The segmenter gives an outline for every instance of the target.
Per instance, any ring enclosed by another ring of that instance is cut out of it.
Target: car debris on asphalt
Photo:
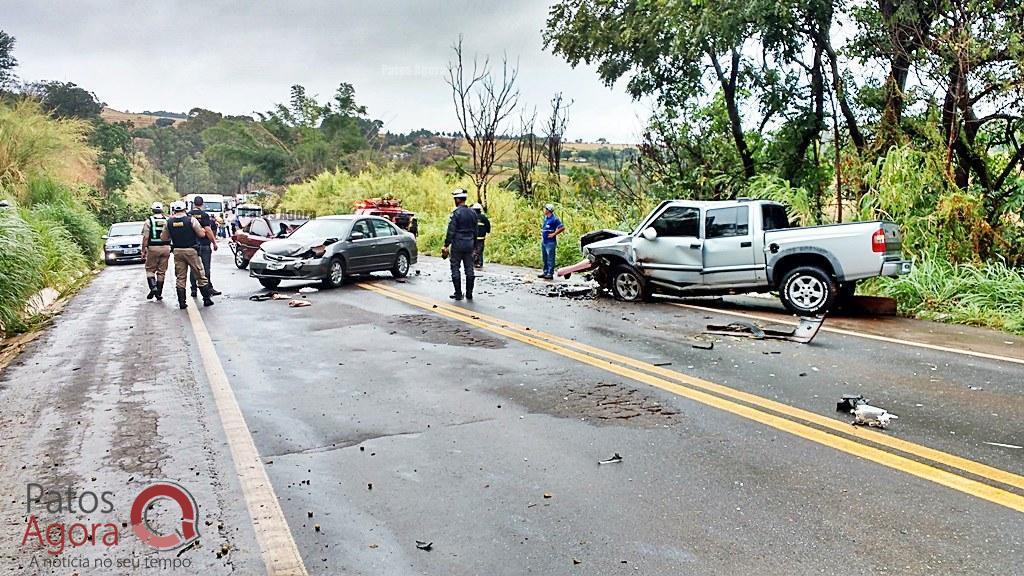
[[[824,321],[825,316],[811,317],[805,317],[801,316],[798,326],[791,330],[781,330],[765,328],[751,322],[739,320],[725,325],[707,325],[704,334],[745,337],[762,340],[767,339],[779,339],[806,344],[812,341],[820,329]]]
[[[854,418],[853,425],[865,425],[884,429],[888,427],[890,420],[898,419],[897,415],[887,412],[885,409],[865,403],[857,405],[853,412]]]
[[[712,350],[714,347],[714,341],[708,340],[709,341],[701,340],[696,340],[691,344],[693,348],[707,350]]]
[[[298,292],[303,294],[314,293],[318,292],[319,290],[317,288],[313,287],[306,286],[299,289]]]
[[[836,410],[840,412],[853,413],[857,406],[861,404],[868,404],[869,400],[865,399],[861,394],[844,394],[841,400],[836,404]]]
[[[429,542],[417,540],[415,542],[417,548],[424,551],[432,551],[433,542]]]
[[[614,453],[613,456],[604,460],[598,461],[599,466],[600,465],[617,463],[621,463],[623,460],[619,453]]]
[[[305,300],[290,299],[287,306],[294,308],[311,306],[311,302]]]

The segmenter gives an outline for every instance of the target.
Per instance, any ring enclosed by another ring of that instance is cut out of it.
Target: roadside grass
[[[44,269],[43,260],[39,258],[37,250],[38,238],[32,227],[19,216],[15,209],[0,209],[0,333],[16,331],[23,327],[21,315],[25,302],[43,285]]]
[[[984,326],[1024,335],[1024,269],[1010,267],[998,261],[981,264],[952,264],[937,257],[915,262],[915,267],[911,274],[898,278],[880,279],[866,286],[866,291],[895,298],[901,313],[919,318],[950,323]]]

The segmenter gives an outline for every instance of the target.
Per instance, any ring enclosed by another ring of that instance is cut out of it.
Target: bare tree
[[[627,221],[632,213],[642,207],[644,202],[648,195],[649,184],[647,176],[644,174],[643,155],[639,149],[628,149],[615,152],[607,166],[598,160],[596,173],[598,178],[600,187],[614,195],[616,201],[613,205],[615,214],[621,221]]]
[[[461,35],[458,42],[453,45],[454,59],[449,62],[447,83],[450,87],[462,138],[466,141],[471,151],[472,167],[469,171],[459,165],[457,155],[451,154],[459,171],[471,176],[476,188],[478,201],[487,209],[487,186],[496,175],[495,164],[508,152],[508,147],[499,150],[499,139],[503,132],[503,126],[518,104],[519,92],[516,84],[518,67],[510,64],[506,56],[502,61],[500,81],[491,72],[489,57],[481,62],[475,55],[469,70],[465,67]]]
[[[535,108],[528,117],[525,108],[520,112],[519,135],[516,141],[515,152],[519,190],[524,197],[533,198],[533,173],[539,159],[540,152],[535,132],[536,110]]]
[[[545,144],[549,174],[556,175],[560,174],[560,164],[563,147],[563,141],[568,121],[568,108],[572,105],[572,101],[566,103],[561,92],[555,94],[551,102],[551,112],[545,127]]]

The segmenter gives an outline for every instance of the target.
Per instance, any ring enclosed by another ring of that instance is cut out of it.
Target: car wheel
[[[626,266],[618,266],[612,272],[610,278],[610,283],[613,294],[616,299],[629,302],[636,302],[645,299],[645,288],[643,279],[637,271],[630,267]]]
[[[234,255],[234,263],[238,269],[245,269],[250,261],[245,258],[244,252],[240,247],[236,247]]]
[[[328,275],[323,280],[324,287],[337,288],[344,284],[345,276],[344,262],[338,257],[336,257],[331,260],[328,271]]]
[[[780,299],[785,307],[792,312],[801,316],[816,316],[827,312],[832,306],[836,299],[838,292],[838,287],[836,282],[829,273],[816,266],[801,266],[790,271],[784,276],[780,289]]]
[[[410,266],[410,262],[408,254],[404,251],[398,251],[394,265],[390,271],[393,277],[398,278],[405,278],[408,274]]]
[[[268,289],[273,289],[277,288],[280,284],[281,280],[274,278],[260,278],[259,281],[262,286]]]

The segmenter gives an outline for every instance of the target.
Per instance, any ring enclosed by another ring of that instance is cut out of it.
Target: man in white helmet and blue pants
[[[142,258],[145,262],[145,270],[149,292],[146,299],[153,299],[162,300],[163,287],[170,256],[170,243],[162,240],[161,236],[166,223],[166,217],[163,213],[163,203],[155,202],[152,206],[152,214],[144,223],[142,232],[141,251]]]

